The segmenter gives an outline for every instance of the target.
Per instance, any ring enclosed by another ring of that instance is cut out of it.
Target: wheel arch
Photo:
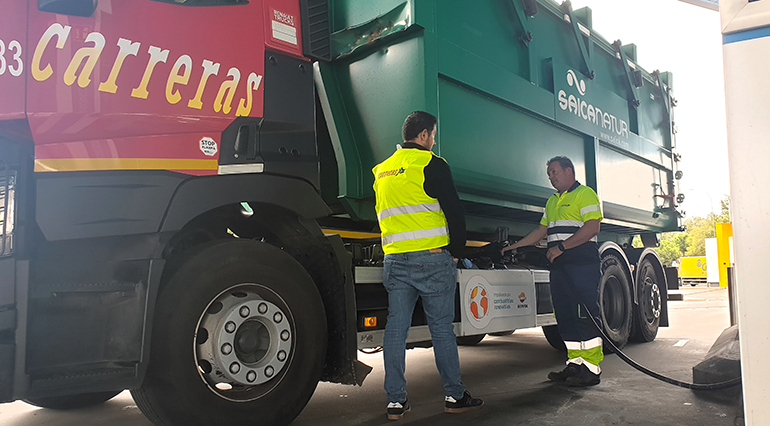
[[[221,176],[216,179],[196,179],[181,185],[171,202],[161,228],[169,237],[163,249],[163,255],[168,261],[161,280],[165,283],[175,269],[186,257],[184,253],[191,248],[212,239],[241,238],[259,240],[278,247],[293,256],[313,279],[324,303],[327,314],[327,329],[336,331],[329,334],[326,363],[323,380],[348,384],[360,384],[371,369],[357,361],[355,296],[351,262],[339,236],[325,236],[315,219],[328,215],[331,211],[311,185],[302,180],[266,175]],[[248,213],[241,206],[246,201],[254,212]],[[202,201],[197,194],[212,194]],[[201,231],[207,234],[202,237],[193,234]]]
[[[631,264],[625,251],[617,243],[610,241],[606,241],[599,246],[599,256],[601,260],[605,255],[614,254],[623,260],[623,268],[632,286],[632,289],[635,293],[636,287],[636,282],[631,271]],[[636,303],[636,297],[635,295],[632,302]]]
[[[189,179],[179,185],[170,201],[160,227],[161,232],[171,232],[180,230],[195,218],[205,213],[224,206],[250,201],[272,204],[293,212],[302,218],[317,218],[329,215],[331,211],[318,194],[311,184],[303,180],[266,174],[243,174],[237,175],[215,176]],[[207,194],[203,198],[198,194]]]

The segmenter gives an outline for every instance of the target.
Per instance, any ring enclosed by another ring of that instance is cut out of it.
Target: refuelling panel
[[[526,328],[534,326],[536,322],[537,306],[533,272],[528,270],[468,270],[458,270],[459,289],[460,293],[461,335],[473,335]]]

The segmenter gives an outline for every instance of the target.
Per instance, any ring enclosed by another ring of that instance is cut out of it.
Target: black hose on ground
[[[742,379],[739,377],[721,382],[709,384],[699,384],[680,381],[663,375],[647,368],[641,365],[622,352],[612,341],[606,334],[602,326],[598,324],[594,316],[583,301],[577,296],[574,288],[574,284],[568,274],[564,273],[567,281],[569,290],[574,300],[578,300],[584,309],[589,313],[589,317],[596,328],[600,333],[605,342],[607,342],[614,353],[618,355],[623,361],[635,369],[649,376],[659,380],[676,386],[693,390],[704,391],[709,391],[720,390],[730,388],[741,384]],[[558,268],[553,263],[550,268]]]
[[[586,311],[589,312],[589,317],[594,325],[601,334],[604,341],[608,343],[613,352],[619,356],[626,363],[637,370],[649,376],[659,380],[676,386],[693,390],[704,391],[720,390],[730,388],[741,384],[741,376],[727,381],[709,384],[699,384],[680,381],[663,375],[647,368],[638,363],[624,353],[608,338],[603,329],[596,321],[591,312],[585,304],[581,302],[581,304]],[[571,287],[573,285],[567,274],[564,274]]]

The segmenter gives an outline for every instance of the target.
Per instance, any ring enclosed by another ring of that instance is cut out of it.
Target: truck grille
[[[0,158],[0,253],[0,257],[12,255],[14,247],[13,243],[14,231],[14,225],[16,209],[15,202],[16,172],[8,167],[8,163]]]

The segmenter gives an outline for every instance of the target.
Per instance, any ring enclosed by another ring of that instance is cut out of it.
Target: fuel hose
[[[566,272],[562,274],[566,279],[569,291],[574,300],[579,301],[582,307],[589,313],[589,317],[596,328],[600,333],[605,341],[610,347],[614,353],[618,355],[624,362],[637,370],[649,376],[659,380],[676,386],[693,390],[706,391],[720,390],[730,388],[741,384],[741,377],[737,377],[726,381],[708,384],[699,384],[686,382],[674,379],[663,375],[641,365],[621,351],[606,334],[602,326],[597,322],[595,317],[583,301],[577,296],[573,282],[570,277]],[[554,269],[560,267],[551,264]]]
[[[606,334],[602,326],[597,322],[595,317],[590,309],[586,305],[577,295],[574,283],[568,273],[563,274],[568,284],[566,287],[573,299],[578,301],[585,310],[589,313],[589,317],[596,328],[600,333],[604,340],[615,354],[627,364],[639,371],[658,380],[680,387],[698,391],[712,391],[730,388],[741,384],[741,377],[737,377],[726,381],[707,384],[703,384],[691,383],[678,380],[665,376],[641,365],[620,350]],[[554,264],[549,262],[551,269],[560,269],[560,267]],[[536,251],[544,255],[541,251]]]

